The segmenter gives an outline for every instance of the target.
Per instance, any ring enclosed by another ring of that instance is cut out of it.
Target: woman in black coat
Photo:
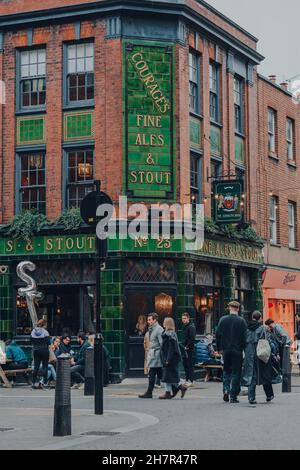
[[[256,311],[252,315],[252,321],[250,321],[248,325],[246,345],[242,379],[244,385],[248,386],[248,399],[250,404],[256,404],[256,385],[263,385],[267,402],[271,401],[274,397],[274,394],[272,386],[273,373],[272,360],[272,353],[267,364],[258,359],[256,350],[259,339],[268,339],[272,351],[272,345],[268,333],[262,324],[262,316],[260,312]]]
[[[170,399],[176,396],[179,390],[181,390],[181,398],[183,398],[187,389],[184,385],[180,384],[179,368],[179,364],[181,357],[178,340],[175,330],[174,320],[168,316],[164,321],[163,325],[165,329],[164,333],[162,335],[161,357],[163,365],[163,371],[162,382],[164,382],[165,390],[165,395],[158,397],[161,399]]]

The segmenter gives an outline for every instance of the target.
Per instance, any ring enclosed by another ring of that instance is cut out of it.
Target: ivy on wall
[[[248,226],[238,226],[231,224],[226,225],[226,224],[219,225],[212,220],[211,218],[205,217],[204,222],[204,229],[207,234],[213,237],[214,236],[226,237],[227,238],[238,241],[247,241],[256,243],[262,246],[264,245],[264,241],[256,232],[252,227]]]

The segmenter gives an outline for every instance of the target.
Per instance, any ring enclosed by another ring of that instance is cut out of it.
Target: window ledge
[[[294,161],[288,161],[287,164],[290,168],[295,169],[297,168],[296,162]]]
[[[211,126],[215,126],[221,128],[222,130],[223,126],[220,122],[215,121],[212,119],[210,119],[210,124]]]
[[[190,116],[200,119],[203,119],[203,115],[190,110],[189,112]]]
[[[27,115],[42,114],[46,114],[46,107],[39,107],[39,108],[21,109],[16,111],[15,114],[17,116]]]
[[[295,247],[296,248],[290,247],[289,246],[289,250],[292,251],[299,252],[299,248]]]
[[[65,104],[63,107],[63,111],[71,111],[79,109],[94,109],[95,105],[94,106],[94,102],[90,102],[80,103],[77,102],[73,104]]]
[[[280,248],[283,246],[280,244],[270,242],[270,246]]]
[[[243,133],[236,130],[235,131],[235,136],[245,139],[246,137],[247,136]]]
[[[272,153],[269,153],[268,156],[269,158],[275,161],[279,162],[279,159],[277,155]]]

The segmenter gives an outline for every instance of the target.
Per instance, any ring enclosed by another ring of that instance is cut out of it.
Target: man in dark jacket
[[[90,343],[86,340],[86,336],[84,332],[79,332],[77,336],[77,340],[80,346],[77,354],[76,359],[70,370],[71,372],[71,377],[72,383],[76,382],[72,388],[81,388],[82,385],[83,387],[84,381],[85,357],[86,350],[90,347]]]
[[[191,320],[189,313],[183,313],[182,317],[183,329],[183,346],[185,354],[182,355],[183,363],[185,371],[186,381],[186,385],[191,386],[193,385],[194,377],[194,359],[193,361],[195,339],[196,335],[196,330],[195,326]]]
[[[230,396],[230,403],[238,403],[237,397],[240,392],[240,385],[242,365],[243,355],[243,350],[245,349],[246,343],[247,325],[244,319],[238,316],[240,305],[237,301],[233,301],[229,303],[229,314],[222,317],[217,328],[216,335],[217,349],[223,356],[224,365],[223,384],[223,401],[228,402]]]

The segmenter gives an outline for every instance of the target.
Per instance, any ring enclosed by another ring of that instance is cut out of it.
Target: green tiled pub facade
[[[182,240],[169,240],[163,245],[160,240],[109,240],[109,255],[101,277],[101,317],[105,344],[111,353],[113,373],[120,377],[143,375],[143,331],[146,314],[157,310],[161,323],[166,315],[173,315],[179,331],[181,314],[186,311],[190,313],[196,324],[198,334],[214,333],[219,317],[226,312],[226,304],[234,298],[241,301],[243,315],[247,318],[251,310],[261,308],[261,247],[245,244],[236,244],[220,240],[206,240],[201,252],[188,252]],[[2,340],[13,336],[30,351],[29,335],[30,323],[22,329],[21,318],[26,310],[26,305],[20,306],[21,299],[17,298],[17,290],[20,285],[15,272],[17,263],[26,259],[34,261],[38,268],[32,275],[45,297],[39,307],[40,316],[47,315],[49,333],[54,336],[68,330],[75,337],[78,330],[93,331],[95,315],[90,322],[90,305],[86,300],[95,286],[95,274],[93,260],[95,249],[95,240],[92,234],[52,235],[37,236],[27,242],[2,238],[0,242],[0,331]],[[57,319],[60,315],[63,320],[60,324]]]

